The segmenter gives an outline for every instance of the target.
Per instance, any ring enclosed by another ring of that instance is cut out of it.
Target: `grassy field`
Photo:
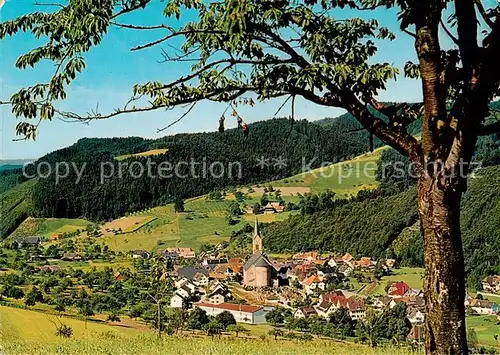
[[[383,277],[376,287],[371,289],[370,295],[386,295],[385,289],[386,285],[395,282],[399,281],[403,281],[407,283],[411,288],[419,289],[423,289],[423,284],[424,268],[409,268],[401,267],[403,268],[392,270],[394,271],[394,275],[387,276]]]
[[[21,224],[15,231],[14,235],[34,235],[43,236],[48,238],[52,235],[67,232],[73,232],[79,230],[83,230],[92,222],[82,219],[51,218],[28,218],[21,223]]]
[[[317,339],[311,342],[291,341],[281,340],[275,341],[267,335],[265,340],[256,337],[261,334],[266,334],[269,326],[246,326],[253,334],[251,338],[239,339],[227,334],[220,337],[210,338],[200,335],[179,337],[175,336],[165,336],[159,341],[150,330],[138,330],[133,327],[115,326],[104,323],[88,322],[63,317],[62,321],[73,328],[74,336],[70,339],[61,339],[55,336],[55,327],[52,322],[58,322],[57,318],[42,313],[6,307],[0,307],[0,316],[2,327],[2,349],[5,354],[146,354],[258,354],[266,355],[297,354],[338,354],[355,355],[388,354],[412,354],[407,349],[389,348],[372,349],[365,346],[351,343]]]
[[[152,149],[154,150],[149,150],[147,151],[134,154],[126,154],[115,157],[116,160],[123,160],[132,157],[144,157],[158,155],[166,154],[168,151],[168,149]]]
[[[474,329],[477,335],[479,343],[483,345],[494,346],[499,347],[500,343],[500,321],[498,321],[496,316],[470,316],[466,318],[467,327]],[[494,335],[498,335],[499,339],[498,341],[495,340]]]
[[[102,241],[112,249],[118,251],[126,251],[140,248],[150,250],[164,249],[168,247],[190,247],[197,250],[201,244],[206,243],[214,244],[228,240],[231,232],[243,228],[244,222],[242,221],[234,225],[229,225],[225,219],[225,212],[229,202],[225,201],[218,202],[214,201],[208,201],[203,197],[185,201],[185,213],[175,213],[173,205],[169,205],[153,208],[134,215],[137,219],[143,214],[156,219],[134,232],[120,235],[103,237]]]
[[[386,147],[375,149],[372,153],[367,153],[359,156],[353,159],[334,164],[297,175],[275,182],[270,183],[274,186],[299,187],[309,187],[311,193],[317,193],[329,189],[333,191],[340,197],[349,197],[357,194],[360,190],[367,189],[375,189],[379,183],[375,180],[376,165],[381,153]]]

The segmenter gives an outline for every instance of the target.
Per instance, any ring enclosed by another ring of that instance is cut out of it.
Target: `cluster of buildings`
[[[170,299],[170,306],[173,308],[187,308],[198,307],[206,311],[207,315],[214,316],[225,311],[229,312],[233,315],[237,322],[252,324],[266,323],[265,314],[273,308],[271,307],[255,306],[230,302],[233,298],[229,287],[224,283],[211,277],[209,271],[204,268],[188,267],[184,267],[177,270],[178,279],[175,282],[175,290]]]
[[[500,277],[499,275],[495,275],[493,276],[489,276],[482,280],[482,287],[483,291],[498,294],[500,294]]]
[[[258,212],[260,214],[272,214],[281,213],[285,211],[285,207],[282,202],[269,202],[264,206],[262,206]],[[254,214],[255,210],[251,207],[250,207],[245,211],[249,214]]]

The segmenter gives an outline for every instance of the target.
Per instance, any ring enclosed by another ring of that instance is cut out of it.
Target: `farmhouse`
[[[148,251],[141,249],[136,250],[132,251],[132,257],[136,259],[138,258],[142,258],[147,259],[150,257],[150,253]]]
[[[409,285],[404,282],[394,282],[390,287],[387,292],[389,297],[395,298],[399,298],[404,296],[407,292],[409,289]]]
[[[190,248],[167,248],[167,250],[166,251],[170,253],[174,253],[178,255],[179,257],[184,258],[194,258],[196,257],[196,253]]]
[[[203,303],[195,303],[194,306],[198,307],[204,310],[210,316],[215,316],[225,311],[227,311],[233,315],[236,321],[240,323],[255,324],[261,324],[266,322],[265,317],[266,312],[264,307],[258,306],[242,305],[238,304],[226,303],[217,304]]]
[[[16,239],[16,243],[19,248],[30,246],[36,246],[41,245],[42,241],[43,241],[41,237],[34,236],[31,236],[27,237],[21,237]]]
[[[186,303],[187,303],[187,299],[182,296],[176,292],[177,293],[174,293],[170,299],[170,307],[175,308],[183,308]]]
[[[263,213],[266,214],[271,214],[280,213],[284,212],[284,206],[279,202],[268,202],[268,204],[267,205],[263,207]]]
[[[407,317],[411,324],[420,324],[424,323],[425,319],[425,317],[424,313],[417,308],[415,308],[409,307],[407,310]]]
[[[83,259],[82,256],[76,253],[65,253],[61,259],[61,260],[66,261],[79,261]]]
[[[494,276],[489,276],[482,280],[482,287],[484,291],[488,292],[499,293],[500,291],[500,278],[499,274]]]
[[[204,269],[199,267],[189,266],[185,266],[180,268],[177,272],[178,275],[191,281],[197,286],[203,285],[207,285],[209,280],[208,279],[208,275],[209,275],[208,271]]]
[[[305,261],[313,261],[317,259],[318,257],[318,253],[316,252],[303,252],[293,255],[292,259],[296,260]]]
[[[321,280],[318,276],[314,275],[313,275],[302,281],[302,284],[307,295],[311,294],[320,290],[324,291],[325,289],[325,283],[321,281]]]
[[[59,265],[45,265],[38,268],[42,271],[47,272],[55,272],[60,270],[61,269]]]
[[[492,315],[496,314],[499,310],[499,308],[497,304],[493,302],[485,300],[471,299],[470,301],[469,299],[469,304],[474,312],[475,312],[481,315]]]
[[[311,316],[316,316],[317,314],[315,308],[311,307],[303,307],[298,309],[293,313],[294,318],[307,318]]]

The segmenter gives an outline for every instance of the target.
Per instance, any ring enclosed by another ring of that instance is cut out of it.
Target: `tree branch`
[[[482,0],[475,0],[475,4],[478,9],[478,11],[485,23],[486,23],[492,30],[494,26],[494,22],[491,19],[491,15],[488,15],[481,1]]]
[[[151,47],[164,42],[172,38],[179,36],[193,34],[197,33],[216,34],[222,34],[225,32],[205,29],[201,30],[182,30],[174,32],[169,35],[154,41],[132,48],[131,51],[136,51]]]
[[[459,42],[458,40],[451,32],[446,26],[442,19],[441,18],[440,23],[445,32],[454,43],[458,46],[459,46]]]
[[[141,30],[150,30],[165,29],[169,30],[173,32],[174,30],[172,27],[164,24],[153,26],[134,25],[130,24],[123,24],[115,22],[111,22],[111,26],[112,25],[123,28]]]

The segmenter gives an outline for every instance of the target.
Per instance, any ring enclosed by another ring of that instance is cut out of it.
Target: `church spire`
[[[253,253],[258,252],[262,252],[262,238],[260,235],[258,228],[258,220],[257,215],[255,219],[255,223],[254,232],[252,238],[252,247]]]

